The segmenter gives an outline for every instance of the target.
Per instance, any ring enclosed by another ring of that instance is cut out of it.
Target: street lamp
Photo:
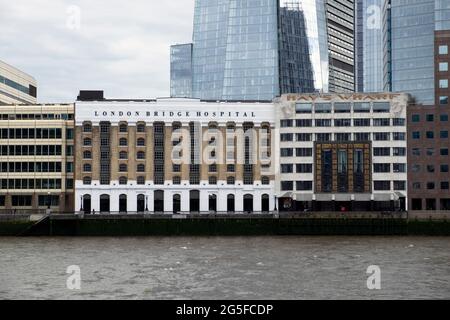
[[[277,196],[275,196],[275,204],[274,211],[277,212],[278,211],[277,206]]]
[[[80,201],[81,205],[80,210],[81,214],[84,210],[83,207],[83,196],[80,196]]]
[[[146,195],[146,204],[145,211],[148,212],[148,195]]]

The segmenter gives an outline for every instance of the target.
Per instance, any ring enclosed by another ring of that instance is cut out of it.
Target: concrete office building
[[[7,213],[13,213],[46,211],[49,207],[52,212],[73,212],[74,176],[74,104],[65,104],[63,105],[27,105],[1,106],[0,111],[0,212]]]
[[[407,209],[407,146],[406,111],[410,96],[403,94],[340,94],[338,95],[284,95],[275,104],[277,126],[280,131],[276,143],[280,148],[276,190],[281,211],[377,211]]]
[[[2,61],[0,61],[0,105],[11,104],[37,104],[37,86],[36,81],[33,77]]]

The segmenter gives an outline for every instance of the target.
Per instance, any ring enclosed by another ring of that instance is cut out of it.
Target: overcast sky
[[[73,102],[80,89],[103,89],[107,98],[145,98],[164,97],[169,95],[169,48],[170,44],[190,42],[192,37],[192,29],[194,0],[12,0],[0,0],[0,59],[18,68],[35,77],[38,82],[38,99],[40,103],[51,102]],[[81,19],[78,19],[78,7]]]

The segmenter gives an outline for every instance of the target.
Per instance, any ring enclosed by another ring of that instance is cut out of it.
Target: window
[[[439,65],[439,71],[442,72],[447,72],[449,70],[448,67],[448,62],[440,62]]]
[[[432,114],[427,114],[426,117],[426,121],[429,122],[434,122],[434,115]]]
[[[127,177],[123,177],[123,176],[119,178],[119,185],[127,185],[128,181]]]
[[[66,139],[74,139],[74,130],[70,128],[67,128],[66,131]]]
[[[145,177],[141,176],[138,176],[137,179],[137,184],[140,185],[145,185]]]
[[[389,164],[374,164],[374,172],[377,173],[390,173],[391,171],[391,165]]]
[[[420,116],[421,115],[415,114],[413,115],[412,116],[412,122],[416,123],[420,122]]]
[[[413,185],[413,189],[416,190],[420,190],[421,188],[421,183],[419,182],[414,182]]]
[[[86,159],[92,159],[92,155],[91,151],[84,151],[83,154],[83,158]]]
[[[334,107],[335,113],[351,113],[351,103],[334,103]]]
[[[83,184],[86,185],[91,185],[92,181],[91,177],[84,177],[83,180]]]
[[[376,113],[381,113],[390,112],[390,103],[388,102],[374,102],[373,105],[373,112]]]
[[[318,127],[331,127],[331,119],[319,119],[315,120],[315,126]]]
[[[173,164],[172,167],[172,171],[175,173],[180,173],[181,171],[181,165],[177,164]]]
[[[421,150],[418,148],[413,148],[412,151],[412,155],[416,156],[420,156],[421,154]]]
[[[448,131],[440,131],[440,138],[442,139],[446,139],[450,136],[449,135]]]
[[[394,181],[394,190],[397,191],[406,191],[406,181]]]
[[[355,141],[359,141],[357,142],[364,141],[370,141],[371,134],[369,133],[365,133],[357,132],[359,133],[355,133],[354,136]]]
[[[393,140],[396,141],[405,141],[406,139],[406,135],[405,133],[395,132],[393,134]]]
[[[447,148],[442,148],[440,151],[440,155],[443,156],[448,156],[449,154],[449,149]]]
[[[383,156],[390,156],[390,148],[374,148],[374,156],[378,156],[376,157]]]
[[[412,165],[411,170],[412,172],[417,173],[421,171],[421,166],[417,164],[413,164],[415,165]]]
[[[406,156],[406,148],[398,147],[394,147],[393,150],[393,155],[396,156],[402,156],[400,157]]]
[[[354,112],[357,113],[370,113],[371,108],[370,103],[354,103]]]
[[[427,189],[430,190],[434,190],[435,188],[435,183],[433,182],[428,182],[427,185]]]
[[[406,126],[406,119],[402,118],[394,118],[393,121],[393,126]]]
[[[373,126],[380,127],[385,127],[390,126],[390,119],[386,119],[382,118],[383,119],[373,119]]]
[[[435,166],[433,165],[427,165],[427,172],[430,173],[434,173],[435,171]]]
[[[145,165],[143,164],[138,164],[137,167],[137,172],[141,172],[139,173],[145,172]]]
[[[294,137],[294,135],[290,133],[285,133],[287,134],[280,134],[280,141],[283,142],[292,142]]]
[[[227,185],[234,185],[235,183],[235,177],[230,176],[228,177],[227,178]]]
[[[281,173],[293,173],[293,168],[294,168],[293,164],[281,164]]]
[[[231,164],[228,164],[227,167],[227,172],[234,173],[235,171],[235,165]]]
[[[448,103],[448,96],[441,96],[440,95],[439,100],[440,105],[447,105]]]
[[[335,136],[335,141],[342,142],[352,141],[351,140],[351,133],[336,133]]]
[[[293,157],[293,149],[291,148],[281,148],[280,153],[281,157]]]
[[[446,45],[440,45],[439,48],[439,55],[447,55],[448,53],[448,46]]]
[[[332,107],[331,103],[316,103],[315,106],[315,113],[331,113],[332,109]]]
[[[119,154],[119,159],[123,160],[127,160],[128,158],[128,153],[124,151],[121,151]]]
[[[137,141],[137,146],[145,146],[145,139],[141,138],[140,137]]]
[[[377,141],[389,141],[390,139],[390,133],[387,133],[378,132],[374,133],[374,140]]]
[[[304,142],[311,141],[312,139],[312,134],[308,133],[298,133],[300,134],[296,134],[296,141],[299,142]]]
[[[337,127],[350,127],[351,125],[351,119],[335,119],[334,121],[334,125]]]
[[[296,172],[299,173],[312,173],[312,164],[297,164],[296,167]]]
[[[146,152],[140,151],[138,152],[137,153],[137,159],[140,160],[145,160],[145,153]]]
[[[140,133],[145,133],[145,124],[140,123],[140,124],[137,125],[137,132]]]
[[[92,170],[92,166],[89,164],[84,164],[83,167],[83,172],[91,172]]]
[[[312,155],[312,148],[297,148],[296,151],[296,156],[299,157],[311,157]]]
[[[120,164],[119,167],[119,172],[126,172],[128,171],[127,166],[126,164]]]
[[[394,163],[393,166],[393,172],[396,173],[406,173],[406,164]]]
[[[119,132],[122,133],[127,133],[128,129],[128,128],[127,124],[120,124],[119,128]]]
[[[174,176],[173,179],[173,185],[180,185],[181,183],[181,177],[179,176]]]
[[[216,164],[213,164],[209,165],[209,172],[212,173],[216,173],[217,171],[217,166]]]
[[[270,185],[270,181],[269,177],[265,176],[263,176],[261,180],[263,186],[264,185]]]
[[[312,104],[310,103],[297,103],[296,106],[296,113],[299,114],[303,114],[312,113]]]
[[[389,181],[374,181],[374,190],[377,191],[389,191],[391,188],[391,182]]]
[[[298,119],[300,120],[296,120],[296,127],[312,127],[312,120],[310,119]]]
[[[442,79],[440,80],[439,81],[439,88],[442,89],[447,89],[448,87],[448,79]]]
[[[369,127],[371,122],[370,119],[354,119],[353,121],[353,125],[356,127]]]
[[[435,152],[435,149],[433,148],[427,148],[426,151],[427,156],[434,156]]]
[[[127,139],[125,138],[121,138],[119,141],[119,145],[122,146],[127,146],[128,144]]]
[[[449,117],[448,116],[447,114],[441,114],[440,117],[440,121],[443,122],[448,122]]]
[[[92,140],[89,138],[85,138],[83,141],[83,145],[86,146],[92,146]]]
[[[208,183],[211,185],[217,185],[217,177],[214,176],[210,176],[208,179]]]
[[[412,138],[416,140],[420,139],[420,132],[416,131],[412,133]]]
[[[308,191],[312,190],[312,181],[297,181],[296,183],[296,187],[297,191]]]
[[[83,126],[83,132],[86,133],[91,133],[92,131],[92,125],[89,123],[85,123]]]
[[[444,190],[449,190],[449,182],[447,181],[443,182],[441,182],[441,189]]]
[[[440,172],[443,173],[448,173],[449,171],[449,165],[443,164],[445,165],[440,165]]]
[[[329,133],[320,133],[316,134],[316,141],[321,142],[327,142],[331,141],[331,134]]]
[[[293,191],[294,183],[293,181],[282,181],[281,184],[281,190],[284,191]]]
[[[281,120],[280,123],[281,128],[284,128],[293,127],[293,120]]]

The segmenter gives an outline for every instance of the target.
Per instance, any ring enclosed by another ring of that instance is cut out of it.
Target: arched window
[[[145,146],[145,139],[143,138],[139,138],[137,141],[137,146]]]
[[[124,160],[128,159],[128,155],[127,152],[123,151],[122,150],[119,154],[119,159]]]
[[[227,178],[227,184],[230,185],[234,185],[235,183],[235,177],[230,176],[228,177]]]
[[[145,153],[146,152],[140,151],[138,152],[137,153],[137,159],[140,160],[145,160]]]
[[[86,172],[92,172],[92,166],[89,164],[84,164],[83,167],[83,171]]]
[[[83,158],[86,159],[92,159],[92,152],[90,151],[84,151],[83,154]]]
[[[264,185],[268,185],[270,184],[270,180],[269,177],[265,176],[263,176],[261,180],[263,186]]]
[[[230,212],[235,212],[235,196],[233,194],[229,194],[227,197],[227,211]]]
[[[127,166],[126,164],[120,164],[119,167],[119,172],[126,172],[128,171]]]
[[[247,195],[244,195],[244,199],[243,203],[244,211],[247,212],[253,212],[253,195],[249,194],[245,194]]]
[[[128,129],[128,128],[127,124],[123,123],[121,125],[120,123],[119,129],[120,133],[127,133]]]
[[[86,185],[91,185],[92,181],[91,177],[84,177],[83,180],[83,184]]]
[[[92,131],[92,127],[91,123],[87,122],[83,124],[83,132],[86,133],[91,133]]]
[[[121,138],[119,141],[119,145],[122,146],[127,146],[128,144],[127,139],[125,138]]]
[[[213,176],[210,176],[208,180],[210,185],[216,185],[217,183],[217,177]]]
[[[137,132],[140,133],[145,133],[145,131],[146,125],[143,123],[139,123],[137,126]]]
[[[122,185],[127,185],[128,181],[127,177],[126,177],[123,176],[119,178],[119,184]]]
[[[145,178],[146,177],[140,176],[138,177],[137,178],[137,184],[140,185],[145,185]]]
[[[89,138],[85,138],[83,141],[83,145],[86,146],[92,146],[92,140]]]
[[[181,177],[179,176],[174,176],[173,179],[173,184],[176,185],[180,185],[181,183]]]
[[[137,167],[137,172],[145,172],[145,165],[143,164],[138,164]]]

